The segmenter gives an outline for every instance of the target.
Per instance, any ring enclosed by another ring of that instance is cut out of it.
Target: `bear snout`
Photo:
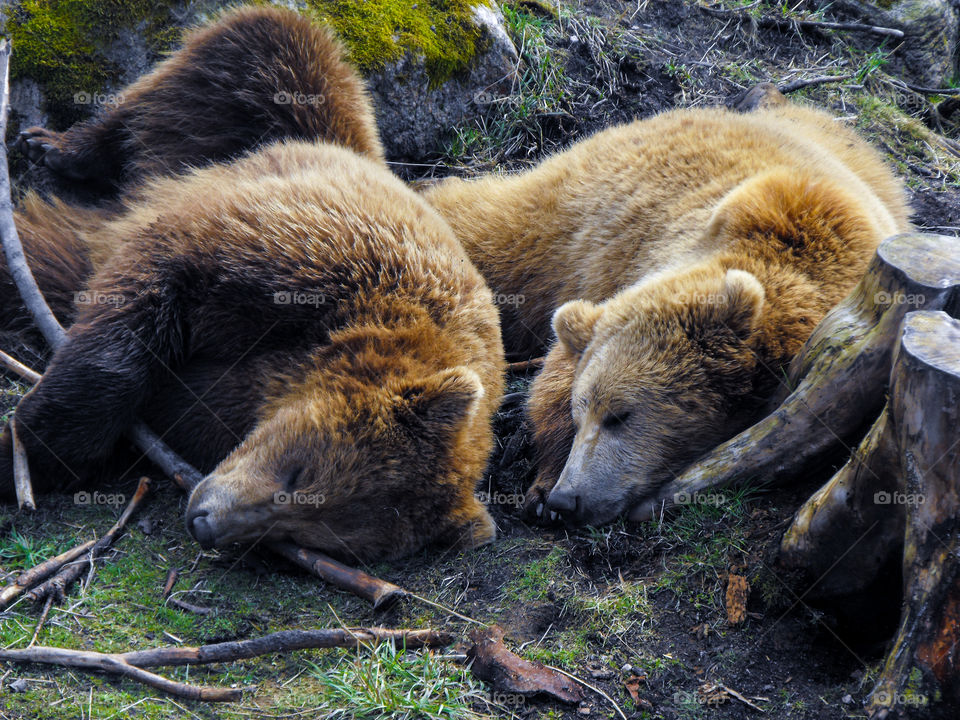
[[[198,542],[203,549],[212,549],[216,544],[216,536],[213,525],[210,521],[209,511],[202,509],[194,509],[189,511],[186,520],[187,528],[189,532]]]

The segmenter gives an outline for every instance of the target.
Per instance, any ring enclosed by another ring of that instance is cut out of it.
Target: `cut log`
[[[923,717],[935,701],[956,705],[960,700],[960,433],[960,322],[943,312],[910,312],[905,322],[902,341],[891,376],[890,409],[904,477],[906,531],[903,556],[904,596],[900,626],[878,681],[866,704],[870,718]]]
[[[887,407],[847,463],[801,507],[782,540],[778,561],[782,567],[802,570],[813,585],[807,585],[807,596],[820,599],[850,595],[865,589],[876,579],[880,569],[902,551],[905,515],[899,453]]]
[[[788,388],[772,400],[780,405],[763,420],[724,443],[633,509],[630,516],[634,520],[649,519],[679,493],[692,495],[706,489],[749,480],[780,484],[797,476],[814,461],[848,440],[881,412],[889,376],[891,359],[904,315],[910,310],[941,310],[960,293],[960,242],[955,238],[939,235],[908,233],[891,237],[881,244],[866,273],[851,293],[822,320],[790,366]]]

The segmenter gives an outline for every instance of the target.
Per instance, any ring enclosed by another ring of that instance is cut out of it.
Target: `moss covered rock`
[[[361,2],[342,0],[279,0],[330,25],[344,42],[353,61],[370,80],[387,152],[393,159],[424,160],[438,148],[449,128],[481,111],[475,100],[479,93],[508,89],[516,67],[516,53],[502,26],[498,8],[489,0],[368,0]],[[184,28],[210,18],[218,9],[236,2],[221,0],[21,0],[2,11],[5,33],[13,38],[11,133],[24,125],[42,124],[61,130],[92,115],[102,103],[123,99],[115,94],[177,46]]]

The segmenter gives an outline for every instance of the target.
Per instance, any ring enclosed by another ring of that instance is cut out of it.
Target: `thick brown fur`
[[[69,180],[100,184],[106,192],[136,185],[148,176],[173,174],[214,162],[223,162],[280,139],[323,140],[341,145],[376,160],[384,159],[370,102],[358,73],[344,60],[341,45],[331,32],[293,11],[261,6],[232,9],[214,23],[187,33],[182,48],[138,81],[118,93],[117,101],[96,118],[60,134],[34,127],[21,135],[21,146],[33,160],[40,160],[52,171]]]
[[[162,177],[170,161],[151,168],[146,157],[132,160],[123,178],[154,176],[127,189],[120,203],[108,210],[87,210],[28,196],[16,216],[31,267],[59,318],[74,321],[38,386],[18,405],[16,416],[38,491],[87,476],[111,452],[134,417],[140,416],[178,452],[209,475],[191,495],[187,524],[204,545],[282,536],[354,560],[396,557],[433,542],[468,547],[492,540],[496,527],[474,493],[492,446],[491,418],[502,393],[503,355],[498,318],[489,289],[437,213],[385,169],[370,116],[360,82],[351,69],[351,81],[337,80],[326,133],[345,133],[341,142],[283,140],[225,164],[205,155],[204,168]],[[196,33],[184,53],[201,54],[246,22],[245,36],[278,33],[291,44],[289,11],[245,9],[229,13],[216,25]],[[11,493],[10,436],[0,436],[0,491]],[[4,308],[18,305],[13,285],[3,277]],[[156,113],[150,98],[130,113]],[[23,313],[6,313],[0,321],[23,323]],[[234,75],[223,83],[242,87],[248,78]],[[167,60],[166,69],[181,67],[181,56]]]
[[[533,355],[551,347],[545,366],[532,387],[529,406],[540,463],[539,477],[528,494],[528,511],[543,514],[544,504],[578,522],[603,522],[628,509],[696,457],[755,421],[789,362],[821,317],[853,287],[882,238],[909,227],[902,188],[874,150],[827,114],[778,101],[747,115],[720,109],[680,110],[602,132],[520,175],[444,181],[424,193],[452,227],[497,296],[521,296],[524,302],[501,308],[506,351]]]

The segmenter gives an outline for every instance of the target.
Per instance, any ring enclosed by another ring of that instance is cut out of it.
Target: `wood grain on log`
[[[960,433],[960,321],[942,312],[917,312],[908,314],[900,347],[892,372],[890,406],[904,478],[906,528],[903,558],[904,596],[900,627],[867,707],[870,717],[878,718],[923,716],[927,705],[936,701],[960,703]]]

